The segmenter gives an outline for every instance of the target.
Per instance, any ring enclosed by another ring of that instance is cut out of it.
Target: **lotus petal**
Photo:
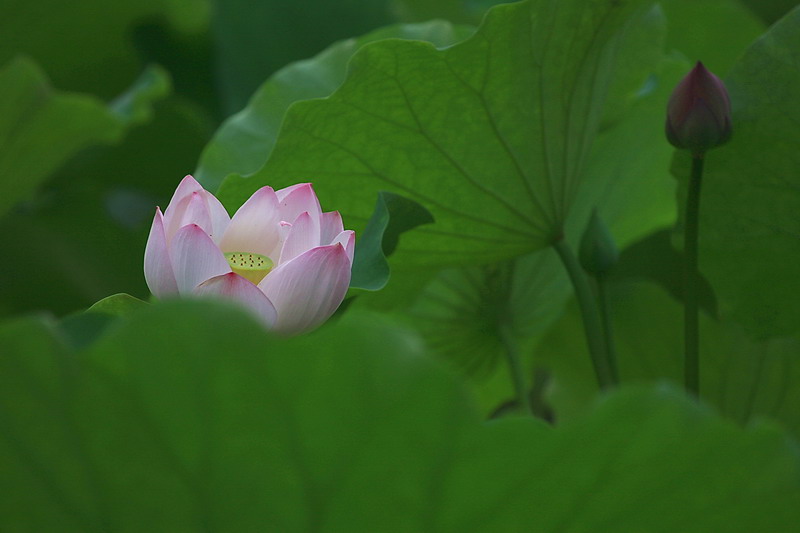
[[[340,244],[314,248],[277,267],[273,272],[266,276],[259,286],[277,309],[279,315],[274,330],[284,334],[295,334],[313,329],[329,318],[342,302],[349,285],[351,273],[351,266],[345,248]]]
[[[172,263],[170,258],[164,226],[163,215],[158,207],[156,211],[144,254],[144,272],[146,282],[151,292],[158,298],[163,298],[178,293],[178,289]]]
[[[327,245],[333,243],[334,238],[341,233],[344,229],[342,218],[338,211],[334,211],[332,212],[327,212],[322,214],[321,221],[320,244],[323,245]]]
[[[292,225],[281,251],[279,264],[284,263],[307,251],[320,245],[320,233],[319,226],[314,224],[308,212],[304,212],[297,217]]]
[[[170,245],[170,255],[172,259],[178,290],[182,296],[192,293],[199,284],[215,276],[231,272],[231,269],[223,254],[204,230],[195,224],[190,224],[179,229]]]
[[[248,252],[269,256],[273,254],[280,238],[279,224],[278,201],[275,193],[271,187],[262,187],[251,196],[239,209],[234,215],[220,241],[220,248],[225,252]]]
[[[194,294],[201,296],[214,296],[239,302],[251,309],[266,326],[270,328],[274,325],[277,319],[277,311],[265,294],[255,285],[241,276],[232,272],[213,277],[203,282],[194,290]]]

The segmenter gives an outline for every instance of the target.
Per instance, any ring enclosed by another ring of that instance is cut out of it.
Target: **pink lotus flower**
[[[313,329],[329,318],[341,303],[349,286],[355,239],[354,231],[344,230],[339,212],[323,212],[310,183],[297,184],[275,192],[270,186],[259,189],[230,217],[220,202],[191,176],[186,176],[180,183],[164,213],[157,208],[145,251],[144,270],[146,281],[152,293],[159,298],[174,296],[214,296],[236,300],[251,309],[271,328],[283,334],[295,334]]]

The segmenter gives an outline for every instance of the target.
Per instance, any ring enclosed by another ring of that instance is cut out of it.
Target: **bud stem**
[[[499,327],[499,334],[504,347],[506,356],[509,366],[509,370],[514,386],[519,406],[529,415],[534,415],[531,405],[530,399],[525,382],[525,378],[523,368],[519,354],[518,345],[511,332],[511,328],[508,325],[504,324]]]
[[[698,244],[700,195],[703,169],[703,154],[695,154],[692,159],[692,167],[688,190],[685,217],[684,253],[685,257],[684,280],[684,299],[685,311],[684,315],[685,351],[684,370],[685,388],[688,394],[699,397],[699,333],[697,288],[699,275],[698,268]]]
[[[607,389],[616,384],[606,349],[602,323],[596,300],[593,294],[586,275],[576,257],[569,246],[563,238],[559,238],[553,245],[568,273],[581,311],[587,343],[598,384],[601,389]]]
[[[605,274],[599,274],[595,276],[596,283],[598,303],[601,315],[602,321],[605,344],[609,367],[614,383],[619,381],[616,357],[616,352],[613,334],[613,329],[611,319],[611,311],[610,304],[607,297],[607,284]]]

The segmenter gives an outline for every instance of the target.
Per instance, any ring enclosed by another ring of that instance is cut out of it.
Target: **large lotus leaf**
[[[668,389],[626,388],[604,398],[585,416],[552,432],[549,439],[506,421],[478,433],[474,441],[465,443],[466,453],[456,457],[452,483],[474,486],[476,476],[487,481],[501,475],[515,488],[509,492],[507,483],[476,490],[466,498],[467,505],[456,514],[442,531],[562,531],[691,532],[760,530],[791,531],[796,527],[796,467],[790,461],[769,465],[775,459],[734,445],[721,435],[733,436],[741,431]],[[775,451],[794,447],[781,432],[761,427],[751,429],[754,440],[772,441]],[[748,487],[761,503],[774,498],[760,516],[751,518],[747,508],[754,503],[738,499],[738,490],[731,487]],[[744,459],[764,462],[765,470],[755,467],[752,472],[726,470],[724,464]],[[528,507],[513,523],[515,505]],[[785,479],[782,489],[769,489],[779,479]],[[499,452],[487,460],[483,452],[493,449]],[[486,497],[496,505],[487,511]]]
[[[208,190],[215,190],[228,174],[251,174],[263,166],[272,150],[285,113],[289,106],[296,101],[328,96],[338,88],[345,79],[347,63],[354,53],[365,44],[386,38],[396,38],[428,41],[439,47],[450,45],[469,36],[474,31],[466,27],[457,27],[442,21],[433,21],[428,23],[397,25],[380,29],[355,39],[350,39],[334,44],[313,58],[293,63],[278,71],[259,87],[245,108],[225,121],[203,152],[194,175]],[[228,205],[233,209],[239,205]]]
[[[275,530],[282,531],[518,531],[536,523],[536,531],[792,531],[798,519],[798,461],[785,436],[771,427],[738,429],[676,393],[657,389],[628,389],[609,396],[583,418],[554,430],[532,420],[509,420],[482,424],[456,380],[420,353],[420,344],[388,324],[365,326],[372,317],[353,317],[302,339],[282,340],[269,336],[254,320],[227,306],[193,302],[166,302],[141,309],[119,322],[90,348],[74,353],[64,347],[51,326],[36,319],[19,319],[0,326],[0,421],[0,492],[0,525],[4,530],[113,531]]]
[[[800,277],[797,269],[800,259],[800,152],[797,141],[800,107],[796,89],[800,84],[800,7],[788,15],[753,45],[735,66],[726,80],[733,107],[733,137],[729,144],[707,153],[700,212],[700,268],[712,285],[718,298],[720,315],[740,322],[755,336],[762,337],[800,332]],[[684,185],[688,174],[688,155],[679,152],[673,169]]]
[[[79,514],[73,514],[72,509],[86,504],[91,495],[87,490],[87,471],[74,444],[75,427],[63,418],[65,414],[64,405],[57,400],[64,391],[62,382],[70,354],[55,331],[55,325],[46,320],[18,319],[0,325],[0,341],[4,347],[0,359],[3,375],[2,407],[0,417],[3,427],[0,437],[0,461],[4,474],[0,479],[0,505],[3,517],[2,529],[38,531],[80,530],[91,531],[90,524]]]
[[[492,412],[514,397],[512,376],[508,375],[506,342],[513,342],[520,353],[524,355],[523,363],[527,375],[531,375],[529,352],[534,340],[549,328],[563,311],[571,292],[569,282],[556,254],[551,250],[542,250],[510,261],[475,267],[444,270],[422,289],[408,313],[410,323],[421,333],[432,352],[446,361],[464,375],[479,398],[479,404],[483,412]]]
[[[545,250],[501,264],[446,270],[426,286],[412,307],[412,320],[436,354],[452,361],[468,375],[484,409],[490,412],[513,396],[512,383],[505,369],[505,347],[501,339],[501,328],[506,328],[524,356],[527,367],[535,367],[528,356],[535,341],[562,313],[572,290],[564,269],[553,252]],[[620,247],[625,247],[657,227],[671,224],[675,218],[675,183],[668,170],[672,149],[664,140],[661,126],[665,101],[687,66],[683,61],[664,60],[649,82],[644,93],[636,96],[622,118],[598,135],[590,157],[583,185],[584,194],[577,199],[568,228],[570,241],[578,241],[592,209],[598,208]],[[639,45],[643,49],[658,31],[658,11],[644,18]],[[627,157],[619,158],[619,147],[624,147]],[[537,380],[529,380],[530,387]]]
[[[503,359],[503,345],[500,340],[499,327],[508,327],[524,353],[529,354],[531,343],[555,321],[562,312],[572,292],[571,286],[562,265],[553,251],[543,250],[501,265],[490,265],[445,271],[421,293],[413,308],[415,322],[436,352],[461,364],[472,373],[483,374]],[[667,60],[648,87],[650,92],[636,100],[624,119],[598,136],[590,158],[583,187],[589,194],[581,196],[576,203],[569,229],[570,240],[577,241],[582,233],[591,210],[597,206],[620,247],[624,248],[656,227],[672,224],[675,218],[675,183],[668,170],[672,149],[664,140],[661,125],[664,103],[686,66],[684,62]],[[511,395],[510,388],[498,388],[492,380],[487,384],[493,392],[485,399],[494,406]],[[619,158],[618,146],[625,146],[627,157]],[[479,389],[484,390],[482,382],[478,380]]]
[[[169,83],[166,73],[157,68],[147,70],[130,90],[109,106],[91,96],[57,92],[51,88],[43,72],[30,59],[18,58],[0,70],[0,216],[6,213],[15,203],[31,194],[39,184],[71,156],[89,145],[118,141],[129,126],[145,121],[149,118],[151,104],[169,92]]]
[[[312,178],[324,205],[336,206],[348,220],[364,225],[377,191],[384,189],[406,195],[425,206],[435,216],[436,225],[410,233],[397,251],[416,264],[465,264],[512,257],[548,245],[561,231],[579,185],[612,79],[619,42],[629,21],[640,19],[644,1],[525,2],[494,7],[474,37],[442,51],[421,42],[386,40],[363,47],[351,60],[347,82],[328,99],[299,102],[288,111],[277,143],[266,165],[249,179],[228,179],[219,192],[231,206],[241,203],[254,189],[266,184],[281,186]]]
[[[796,407],[800,401],[800,342],[795,337],[755,341],[749,338],[733,324],[718,322],[701,314],[700,385],[702,397],[724,415],[743,424],[765,417],[777,420],[796,435],[800,435],[800,414]],[[678,385],[683,381],[683,308],[659,287],[646,283],[621,282],[611,285],[610,299],[620,375],[624,382],[671,380]],[[598,390],[582,336],[582,327],[578,310],[573,306],[536,349],[538,363],[552,369],[556,381],[551,399],[559,417],[571,418],[591,404]]]
[[[674,223],[676,212],[674,198],[676,186],[669,173],[669,166],[672,149],[664,140],[663,127],[664,108],[669,95],[687,67],[684,62],[669,59],[662,61],[645,88],[646,94],[634,101],[629,112],[612,128],[598,135],[589,159],[581,194],[576,199],[567,229],[567,236],[576,243],[588,223],[592,210],[596,209],[613,234],[618,247],[623,248],[644,237],[654,230]]]
[[[512,336],[518,339],[530,339],[547,330],[563,309],[570,293],[570,287],[555,253],[544,249],[510,262],[443,271],[421,293],[411,312],[412,317],[434,351],[463,365],[468,372],[482,374],[492,369],[495,363],[502,360],[503,349],[500,332],[501,328],[508,328]]]

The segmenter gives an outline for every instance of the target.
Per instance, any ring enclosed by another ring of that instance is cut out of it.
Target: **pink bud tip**
[[[694,156],[702,156],[707,150],[723,144],[731,138],[731,114],[729,97],[723,82],[706,68],[702,63],[698,62],[676,87],[671,96],[667,108],[666,133],[668,141],[677,148],[691,150]]]

